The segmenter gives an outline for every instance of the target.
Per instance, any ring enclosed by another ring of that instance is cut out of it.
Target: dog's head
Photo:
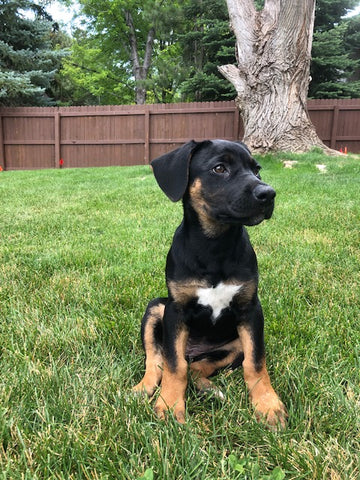
[[[261,181],[259,173],[261,167],[251,155],[246,145],[241,142],[233,142],[222,140],[213,140],[200,142],[191,141],[179,148],[152,161],[152,165],[155,177],[160,187],[169,198],[175,202],[181,199],[189,199],[190,203],[201,219],[205,218],[210,222],[223,225],[236,223],[251,226],[271,217],[274,207],[275,189]]]

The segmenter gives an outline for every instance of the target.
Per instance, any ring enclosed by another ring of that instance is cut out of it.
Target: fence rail
[[[79,167],[147,164],[155,157],[191,139],[199,140],[215,138],[234,140],[241,139],[243,134],[243,127],[241,118],[233,101],[226,102],[188,103],[135,106],[63,107],[34,107],[0,108],[0,167],[9,170],[24,169],[57,168],[62,164],[66,167]],[[349,152],[360,153],[360,98],[350,100],[309,100],[308,105],[309,114],[321,139],[329,146],[338,150],[347,148]]]

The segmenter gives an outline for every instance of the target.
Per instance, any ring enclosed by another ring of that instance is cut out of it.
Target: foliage
[[[232,86],[218,71],[217,66],[235,62],[235,38],[229,29],[229,20],[225,0],[190,0],[183,8],[186,30],[180,37],[179,41],[182,52],[182,57],[184,64],[187,68],[187,76],[180,86],[184,99],[191,101],[210,101],[233,99],[236,94],[235,90]]]
[[[314,33],[313,49],[312,53],[313,55],[311,70],[313,81],[310,88],[309,96],[315,98],[348,98],[360,96],[360,82],[352,82],[346,80],[352,75],[359,64],[358,60],[350,57],[349,51],[346,47],[345,38],[348,27],[348,23],[344,21],[330,30],[320,31]]]
[[[84,24],[73,32],[71,38],[61,31],[45,11],[46,1],[22,0],[15,2],[11,0],[0,0],[0,21],[3,27],[0,33],[0,105],[47,105],[56,103],[60,105],[124,104],[136,102],[136,93],[139,88],[146,90],[147,102],[204,101],[233,99],[235,95],[234,87],[218,73],[217,66],[234,62],[234,36],[230,31],[225,0],[180,0],[173,2],[166,0],[80,0],[79,16]],[[359,61],[360,57],[359,18],[341,18],[357,4],[358,0],[318,0],[316,4],[315,33],[313,45],[312,79],[309,92],[310,97],[346,98],[359,96]],[[150,65],[140,80],[135,74],[129,22],[125,19],[131,14],[135,30],[136,50],[139,60],[139,71],[144,67],[146,47],[150,31],[155,31],[151,47],[152,55]],[[254,0],[258,9],[262,8],[264,0]]]
[[[285,474],[280,467],[275,467],[273,471],[268,475],[261,475],[261,471],[260,467],[258,463],[249,461],[246,457],[239,460],[234,454],[230,454],[228,458],[228,462],[231,468],[231,470],[235,473],[231,474],[231,478],[254,478],[257,480],[282,480],[285,478]]]
[[[274,218],[248,230],[258,257],[261,278],[259,292],[264,310],[268,368],[274,385],[289,409],[288,430],[274,434],[255,422],[240,369],[222,372],[213,379],[226,395],[223,403],[198,396],[190,384],[187,394],[188,424],[180,427],[170,417],[166,423],[156,420],[150,402],[132,396],[129,391],[142,378],[144,357],[140,337],[140,320],[149,299],[165,294],[164,261],[174,230],[181,218],[181,205],[169,202],[158,187],[148,166],[30,171],[6,171],[0,173],[0,303],[1,359],[0,382],[1,403],[0,412],[0,467],[3,479],[57,479],[61,480],[110,479],[258,480],[263,478],[296,480],[359,479],[359,348],[358,321],[360,286],[358,221],[360,213],[358,198],[359,156],[328,157],[316,152],[305,155],[266,156],[260,159],[263,179],[277,189]],[[299,162],[294,169],[284,169],[281,162],[289,157]],[[320,173],[315,164],[327,164],[327,173]]]
[[[188,101],[195,100],[220,100],[234,97],[234,91],[230,85],[217,71],[217,66],[223,62],[234,61],[234,38],[229,31],[225,0],[219,0],[215,2],[194,0],[177,2],[142,2],[141,6],[135,2],[98,2],[94,0],[81,0],[82,14],[86,15],[86,30],[79,30],[74,33],[74,43],[71,56],[65,60],[62,75],[64,81],[75,85],[75,91],[70,93],[76,103],[133,103],[136,84],[132,68],[129,31],[125,21],[125,12],[131,9],[136,28],[139,54],[143,59],[145,51],[146,34],[151,28],[155,29],[152,63],[147,76],[142,82],[147,90],[148,101],[166,103],[178,100]]]
[[[181,100],[180,86],[186,75],[186,69],[184,68],[182,51],[179,43],[174,38],[167,41],[157,41],[154,48],[155,52],[152,65],[146,85],[148,90],[147,96],[149,103],[169,103]]]
[[[350,58],[357,61],[356,67],[349,79],[353,81],[360,80],[360,15],[347,19],[347,27],[344,40],[345,44],[345,48],[349,53]]]
[[[84,29],[76,31],[74,35],[74,43],[71,56],[65,61],[62,75],[70,83],[74,83],[79,92],[75,102],[81,101],[82,95],[88,98],[88,103],[134,103],[136,98],[136,90],[144,88],[153,91],[156,97],[158,91],[169,89],[169,73],[164,77],[167,62],[171,59],[171,63],[176,62],[176,50],[172,49],[171,33],[164,39],[164,32],[173,32],[179,18],[179,8],[170,1],[157,1],[149,0],[141,2],[137,0],[128,1],[120,0],[80,0],[81,15],[85,16]],[[145,64],[148,53],[147,49],[156,51],[152,77]],[[149,49],[149,34],[154,31],[154,38]],[[138,57],[139,64],[138,68],[134,55]],[[175,82],[176,74],[170,81]]]
[[[315,6],[315,20],[314,31],[325,31],[332,30],[335,25],[339,24],[344,16],[355,7],[359,5],[359,0],[317,0]]]
[[[134,102],[134,80],[131,79],[127,68],[117,62],[112,51],[110,52],[103,46],[99,42],[97,38],[90,35],[85,31],[79,29],[74,32],[73,41],[71,47],[71,54],[64,59],[62,68],[59,75],[59,82],[61,86],[61,94],[59,97],[59,104],[66,105],[126,104]]]
[[[360,96],[360,84],[355,77],[359,67],[359,35],[357,28],[359,20],[343,18],[346,13],[358,4],[358,0],[317,0],[316,5],[316,11],[312,52],[311,75],[312,79],[309,89],[309,98],[356,98]]]
[[[16,2],[9,0],[0,0],[0,23],[2,27],[0,31],[0,105],[46,105],[51,104],[52,88],[56,72],[59,68],[61,60],[65,52],[59,43],[60,35],[57,27],[42,7],[36,4],[31,0],[23,0]]]

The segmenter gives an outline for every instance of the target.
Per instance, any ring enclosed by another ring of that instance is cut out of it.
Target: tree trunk
[[[151,59],[153,51],[153,44],[155,33],[155,29],[151,27],[147,35],[147,42],[146,40],[144,59],[142,65],[141,65],[139,57],[138,50],[135,27],[134,27],[132,15],[129,11],[125,12],[126,23],[129,29],[129,39],[131,54],[132,69],[136,84],[135,89],[135,100],[136,104],[146,104],[146,87],[145,83],[151,63]]]
[[[306,108],[308,87],[310,78],[310,61],[315,8],[315,0],[265,0],[264,8],[260,11],[256,11],[253,0],[227,0],[231,26],[237,39],[236,49],[238,65],[226,65],[219,68],[220,72],[233,84],[237,92],[236,102],[240,110],[244,125],[244,141],[252,151],[263,153],[269,151],[288,151],[303,152],[315,147],[331,152],[320,140],[310,119]]]

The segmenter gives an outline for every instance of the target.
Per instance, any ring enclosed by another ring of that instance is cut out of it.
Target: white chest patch
[[[206,288],[197,288],[198,303],[204,306],[210,306],[212,309],[212,320],[214,324],[223,309],[228,307],[231,301],[236,294],[242,289],[242,285],[237,285],[225,284],[221,281],[216,287]]]

